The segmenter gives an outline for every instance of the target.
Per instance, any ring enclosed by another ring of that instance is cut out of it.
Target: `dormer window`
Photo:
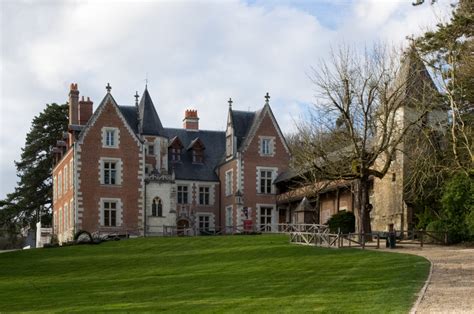
[[[203,150],[201,149],[193,149],[192,153],[193,155],[193,163],[203,163]]]
[[[155,151],[154,146],[155,145],[151,144],[149,145],[148,146],[148,155],[152,155],[151,156],[155,155]]]
[[[172,162],[180,162],[181,160],[181,156],[183,145],[179,138],[176,136],[170,140],[169,148],[169,152],[170,158]]]
[[[181,159],[181,149],[179,148],[171,148],[171,161],[175,162],[179,162]]]
[[[193,163],[203,163],[204,161],[204,151],[205,147],[203,143],[200,139],[201,138],[197,137],[190,143],[187,149],[188,150],[192,150],[192,159]]]

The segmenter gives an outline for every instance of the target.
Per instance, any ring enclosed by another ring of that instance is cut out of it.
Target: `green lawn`
[[[96,246],[80,246],[20,251],[0,254],[0,312],[11,311],[78,312],[129,311],[212,312],[301,312],[315,311],[334,312],[407,312],[416,298],[415,294],[420,290],[429,272],[429,261],[417,256],[350,249],[327,249],[289,244],[287,235],[261,235],[256,236],[199,237],[185,238],[143,238],[104,243]]]

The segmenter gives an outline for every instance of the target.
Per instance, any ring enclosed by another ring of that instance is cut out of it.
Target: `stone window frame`
[[[57,178],[56,174],[53,179],[53,197],[54,201],[56,201],[58,197],[58,192],[57,194],[58,188],[57,184],[58,184]]]
[[[100,211],[99,220],[99,224],[101,227],[112,228],[121,227],[123,223],[122,215],[123,209],[123,204],[120,198],[113,198],[103,197],[105,198],[100,198],[99,205],[99,213]],[[105,203],[115,203],[116,205],[115,211],[116,213],[116,225],[114,226],[106,226],[105,223]]]
[[[162,199],[158,196],[157,196],[152,199],[151,210],[152,208],[151,216],[154,217],[165,217],[163,214],[163,203]],[[158,203],[155,205],[158,207],[154,208],[155,203],[155,199],[156,200],[158,200]]]
[[[101,157],[99,160],[99,181],[101,185],[106,186],[121,186],[122,182],[122,162],[121,158],[105,157]],[[115,183],[113,184],[107,183],[106,185],[105,181],[105,177],[104,174],[105,168],[104,167],[106,162],[110,162],[115,163],[116,167],[115,168]]]
[[[211,202],[211,187],[208,185],[202,185],[198,187],[198,204],[202,206],[208,206],[212,205]],[[207,204],[205,201],[206,191],[202,192],[201,189],[207,189]],[[203,202],[201,202],[201,193],[204,193]]]
[[[189,185],[185,184],[178,184],[177,187],[176,198],[177,196],[177,204],[184,205],[189,204],[189,194],[190,188],[189,190]],[[180,191],[180,188],[186,188],[186,191]],[[180,200],[180,192],[181,194],[181,203]],[[185,201],[184,203],[184,199],[185,197]]]
[[[225,195],[227,196],[231,196],[233,193],[233,169],[228,169],[230,170],[225,171]]]
[[[58,193],[57,191],[58,195],[57,194],[58,198],[61,198],[62,196],[62,189],[63,187],[62,178],[63,180],[62,175],[62,171],[59,171],[58,176]]]
[[[102,128],[102,147],[105,148],[111,148],[118,149],[120,145],[120,129],[116,127],[110,127],[106,126]],[[108,138],[108,132],[109,132],[112,131],[114,136],[112,145],[107,144]]]
[[[232,227],[234,223],[233,214],[233,206],[231,205],[227,206],[226,205],[225,220],[226,227]],[[229,214],[230,211],[230,216]]]
[[[209,231],[210,229],[210,215],[206,215],[200,214],[198,217],[198,226],[200,231]]]
[[[275,154],[275,139],[277,139],[273,136],[259,136],[259,155],[262,157],[273,157]],[[268,147],[267,145],[268,151],[269,152],[265,152],[264,150],[266,146],[264,144],[267,140],[268,142]]]
[[[63,183],[64,185],[63,190],[65,194],[68,191],[69,187],[69,176],[68,167],[67,163],[64,167],[63,172],[64,170],[64,178]]]
[[[69,204],[70,203],[66,202],[65,203],[63,206],[65,216],[64,221],[65,221],[64,226],[64,231],[67,231],[69,226]]]
[[[73,166],[73,159],[71,159],[69,163],[69,172],[70,188],[72,189],[74,185],[73,182],[74,184],[74,177],[73,173],[74,175]]]
[[[263,167],[257,166],[256,169],[256,190],[257,194],[264,195],[269,195],[276,194],[276,191],[275,184],[273,184],[278,172],[278,168],[276,167]],[[261,172],[263,171],[272,172],[270,193],[265,192],[261,193]]]
[[[259,229],[261,228],[261,209],[264,208],[271,208],[271,216],[270,230],[264,230],[267,231],[272,231],[274,230],[274,226],[277,222],[278,217],[276,216],[278,215],[277,210],[277,206],[274,204],[265,204],[257,203],[256,206],[257,211],[256,214],[256,222]]]

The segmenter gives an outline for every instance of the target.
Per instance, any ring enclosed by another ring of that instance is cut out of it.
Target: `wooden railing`
[[[363,249],[367,247],[380,248],[381,240],[384,246],[388,236],[390,235],[386,232],[362,233],[350,233],[346,234],[338,233],[330,233],[328,228],[324,229],[316,229],[316,231],[310,232],[297,230],[290,232],[290,243],[334,248],[355,247],[359,247]],[[448,236],[446,232],[431,232],[420,230],[409,232],[410,236],[402,232],[395,233],[395,237],[396,245],[404,244],[419,245],[422,247],[427,244],[439,244],[448,245]]]

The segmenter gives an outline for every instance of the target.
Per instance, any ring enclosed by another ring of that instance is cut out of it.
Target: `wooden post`
[[[377,235],[377,249],[381,248],[380,247],[380,237],[381,236]]]
[[[447,245],[448,243],[448,234],[445,230],[444,237],[444,244]]]
[[[352,245],[351,242],[352,244],[351,238],[351,234],[350,232],[348,237],[349,241],[349,247],[353,246]]]
[[[365,249],[365,234],[366,233],[362,234],[362,249]]]

